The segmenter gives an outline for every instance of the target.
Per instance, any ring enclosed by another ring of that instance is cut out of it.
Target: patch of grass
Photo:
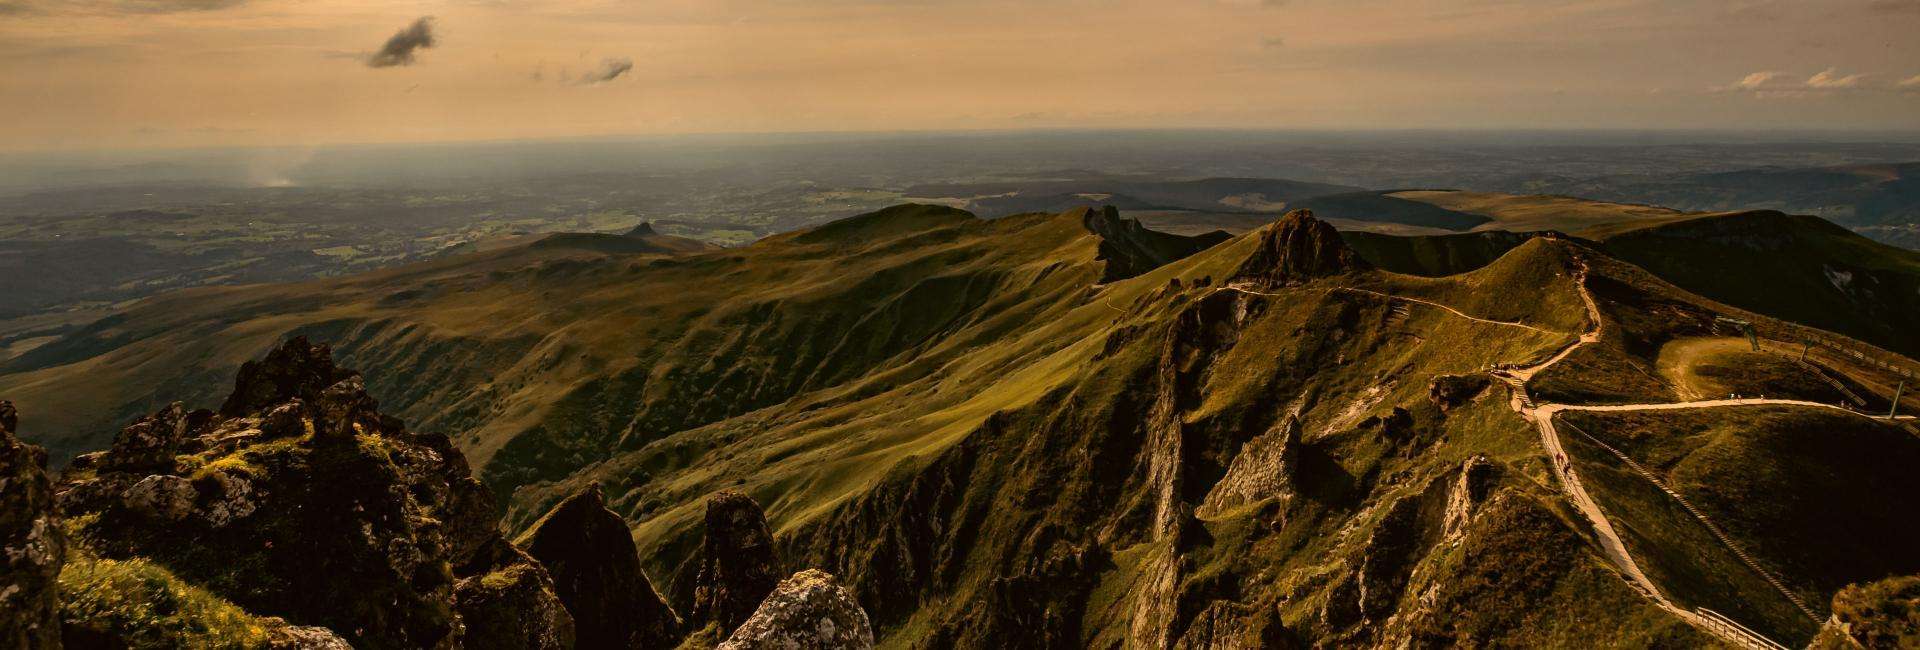
[[[90,636],[97,634],[125,641],[132,648],[262,648],[268,636],[268,627],[262,620],[205,590],[181,580],[166,569],[142,559],[111,560],[94,557],[84,552],[71,552],[59,578],[62,622]]]

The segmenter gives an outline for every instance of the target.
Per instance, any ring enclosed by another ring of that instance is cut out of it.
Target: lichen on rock
[[[809,568],[781,582],[752,615],[728,639],[717,647],[721,650],[860,650],[874,647],[874,638],[867,616],[858,603],[830,574]]]

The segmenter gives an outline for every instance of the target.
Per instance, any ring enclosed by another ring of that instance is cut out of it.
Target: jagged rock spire
[[[549,571],[559,597],[574,620],[577,643],[580,648],[668,648],[678,643],[679,620],[644,575],[629,529],[619,515],[607,509],[600,486],[595,483],[563,501],[542,518],[519,544]]]
[[[237,417],[295,399],[312,403],[326,390],[347,379],[358,376],[358,372],[335,366],[329,346],[312,344],[303,336],[296,336],[272,351],[262,360],[244,362],[237,376],[234,391],[220,409],[220,414],[229,417]]]
[[[746,620],[780,581],[772,535],[761,507],[750,497],[734,490],[722,490],[707,498],[700,569],[696,581],[692,618],[696,621],[715,621],[723,633],[734,629]]]
[[[1332,225],[1314,218],[1310,210],[1295,210],[1260,232],[1258,246],[1231,278],[1236,281],[1253,281],[1270,286],[1288,285],[1311,279],[1370,267],[1344,241]]]

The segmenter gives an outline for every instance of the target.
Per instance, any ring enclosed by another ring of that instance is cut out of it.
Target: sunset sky
[[[1545,128],[1920,129],[1920,0],[1784,1],[1055,0],[1021,2],[928,0],[0,0],[0,150],[500,139],[650,133],[1147,127],[1356,128]]]

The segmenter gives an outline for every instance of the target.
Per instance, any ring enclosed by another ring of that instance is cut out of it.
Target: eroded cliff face
[[[879,486],[782,536],[783,554],[841,575],[882,634],[907,634],[922,647],[1158,647],[1217,648],[1490,644],[1570,637],[1540,619],[1520,615],[1572,593],[1589,593],[1614,611],[1577,622],[1596,635],[1609,617],[1648,621],[1650,643],[1698,641],[1689,630],[1663,616],[1592,562],[1573,527],[1553,513],[1554,494],[1509,465],[1527,453],[1477,454],[1484,447],[1529,449],[1535,435],[1493,398],[1473,369],[1419,355],[1422,337],[1388,301],[1330,287],[1372,281],[1326,225],[1297,213],[1262,236],[1225,287],[1189,279],[1155,292],[1152,318],[1119,317],[1086,379],[1053,390],[1029,407],[1000,411],[938,454],[901,461]],[[1500,573],[1501,555],[1538,571],[1522,577]],[[1471,600],[1505,594],[1484,616]]]

